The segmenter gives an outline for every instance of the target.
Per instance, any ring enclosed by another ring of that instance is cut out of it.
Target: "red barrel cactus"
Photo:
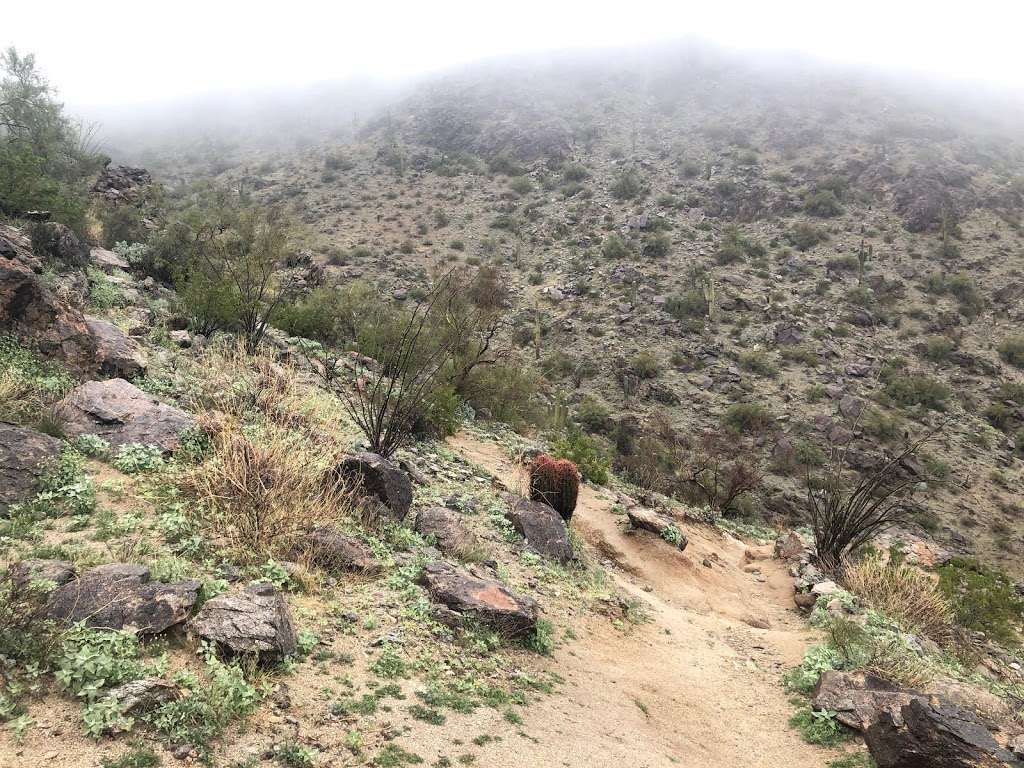
[[[568,524],[576,507],[579,489],[580,475],[574,462],[563,459],[557,459],[545,454],[540,454],[533,459],[528,466],[531,500],[546,503],[558,512],[564,521]]]

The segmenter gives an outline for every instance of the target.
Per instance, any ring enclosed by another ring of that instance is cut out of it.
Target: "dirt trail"
[[[521,747],[497,745],[485,755],[488,766],[654,767],[659,766],[742,766],[756,768],[824,768],[831,755],[805,743],[786,723],[793,710],[780,683],[780,669],[798,662],[812,635],[793,608],[790,578],[781,564],[770,559],[770,547],[749,547],[704,526],[681,526],[690,542],[683,553],[650,535],[625,533],[612,509],[612,495],[584,486],[571,525],[599,557],[618,566],[609,569],[620,590],[645,603],[653,621],[624,634],[598,616],[585,622],[576,639],[556,651],[557,672],[567,679],[560,693],[528,709],[524,730],[538,739],[525,761]],[[463,431],[449,441],[458,453],[516,490],[524,485],[521,473],[500,446]],[[756,559],[751,563],[744,556],[747,548]]]

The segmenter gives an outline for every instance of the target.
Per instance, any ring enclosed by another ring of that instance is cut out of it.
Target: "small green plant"
[[[107,456],[110,450],[110,443],[98,435],[86,433],[75,438],[71,443],[72,447],[84,456],[95,458],[101,458]]]
[[[849,734],[836,718],[836,713],[828,710],[816,711],[804,705],[798,709],[790,719],[789,724],[798,730],[805,741],[809,743],[824,746],[834,746],[849,738]]]
[[[135,747],[135,748],[118,758],[101,758],[101,768],[156,768],[161,765],[160,757],[149,747]]]
[[[405,677],[408,673],[408,668],[404,659],[392,647],[388,646],[383,651],[378,657],[370,666],[370,670],[379,677],[385,679],[393,679]]]
[[[774,422],[774,418],[768,409],[759,403],[735,403],[726,410],[723,418],[724,424],[728,427],[744,434],[753,434],[763,432],[769,428]]]
[[[133,443],[121,446],[113,462],[115,467],[123,473],[132,475],[152,472],[161,468],[164,464],[161,449],[156,446]]]
[[[869,754],[865,753],[855,753],[838,758],[828,763],[828,768],[876,768],[876,764]]]
[[[544,655],[550,655],[554,649],[554,628],[550,621],[542,618],[537,620],[534,632],[528,637],[527,642],[528,647],[538,653]]]
[[[423,758],[416,754],[408,751],[396,744],[391,743],[384,746],[373,759],[372,764],[378,768],[402,768],[402,766],[423,764]]]
[[[279,764],[288,768],[306,768],[314,765],[319,752],[313,748],[305,746],[296,741],[289,740],[275,745],[271,750],[274,760]]]

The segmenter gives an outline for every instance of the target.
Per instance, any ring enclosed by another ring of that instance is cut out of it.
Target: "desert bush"
[[[310,529],[320,525],[336,524],[350,516],[350,505],[344,489],[330,479],[342,453],[320,443],[314,444],[304,435],[272,425],[244,429],[234,421],[218,425],[212,436],[212,453],[205,461],[180,473],[178,480],[180,488],[197,501],[193,511],[208,536],[227,551],[239,563],[258,563],[277,556],[292,555]]]
[[[668,297],[665,304],[666,311],[676,319],[683,320],[690,318],[698,318],[706,316],[708,312],[708,302],[701,291],[694,289],[683,294]]]
[[[1000,356],[1004,361],[1018,368],[1024,368],[1024,335],[1015,335],[1004,338],[999,344],[997,348]]]
[[[638,198],[646,193],[644,181],[636,170],[625,170],[620,173],[613,182],[610,190],[613,197],[622,201]]]
[[[566,430],[565,435],[552,443],[551,455],[556,458],[569,460],[575,464],[583,478],[591,482],[602,485],[608,482],[608,475],[611,464],[611,458],[598,439],[588,435],[577,427],[571,426]]]
[[[517,176],[510,179],[508,183],[509,188],[515,193],[520,196],[528,195],[533,189],[533,184],[529,177],[525,176]]]
[[[0,334],[0,419],[16,423],[31,424],[43,418],[49,407],[63,396],[73,386],[73,379],[58,363],[44,360],[22,345],[13,336]]]
[[[971,630],[980,631],[1000,643],[1016,646],[1020,642],[1019,627],[1024,619],[1024,599],[1016,591],[1013,581],[1007,574],[996,568],[968,558],[956,557],[937,569],[939,576],[939,588],[950,604],[958,623]]]
[[[723,417],[724,424],[732,429],[746,434],[763,432],[774,424],[774,417],[766,407],[758,403],[737,403],[730,406],[726,411]]]
[[[942,646],[948,646],[954,638],[953,626],[954,618],[950,605],[933,577],[923,571],[904,562],[883,562],[880,557],[872,556],[846,568],[843,576],[844,586],[868,604],[898,622],[906,631],[926,636]]]
[[[764,350],[748,350],[740,354],[739,361],[740,367],[748,371],[758,374],[762,376],[773,377],[778,374],[778,370]]]
[[[530,498],[547,504],[557,511],[564,521],[568,524],[576,507],[579,488],[579,473],[576,465],[571,461],[564,459],[558,459],[542,454],[532,460],[528,467]]]
[[[671,251],[671,238],[667,235],[663,233],[653,233],[645,236],[642,247],[642,253],[645,257],[652,258],[665,258]]]
[[[528,423],[536,423],[540,417],[540,406],[537,396],[541,383],[539,375],[526,364],[512,362],[499,362],[492,365],[474,369],[465,382],[463,389],[463,397],[479,416],[518,426]]]
[[[606,259],[615,260],[627,258],[631,255],[631,251],[621,237],[613,234],[605,238],[602,244],[601,249],[602,254]]]
[[[920,406],[926,409],[940,411],[944,410],[951,391],[947,385],[923,374],[906,374],[893,376],[888,382],[884,393],[896,403],[904,407],[911,407]]]
[[[811,215],[823,218],[827,218],[842,215],[843,209],[838,198],[833,190],[829,189],[819,189],[806,196],[804,203],[805,210]]]
[[[646,351],[642,351],[635,354],[631,359],[629,363],[629,371],[642,380],[657,378],[661,371],[661,364],[658,360],[652,353]]]
[[[759,488],[764,474],[730,435],[711,432],[704,434],[692,449],[680,452],[678,463],[680,476],[687,487],[687,495],[698,500],[714,513],[724,515],[736,512],[741,501]]]
[[[786,234],[787,241],[794,247],[801,251],[806,251],[818,244],[828,239],[827,233],[822,229],[806,222],[800,222],[793,226]]]

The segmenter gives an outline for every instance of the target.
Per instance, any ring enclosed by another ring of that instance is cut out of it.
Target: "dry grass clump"
[[[846,569],[844,579],[846,588],[870,605],[899,623],[904,629],[927,637],[943,646],[948,646],[955,638],[955,623],[952,609],[940,590],[935,579],[923,571],[905,563],[883,563],[879,557],[870,557]]]
[[[320,444],[312,444],[304,436],[275,427],[242,427],[235,421],[225,421],[211,428],[212,454],[204,462],[183,472],[179,480],[182,487],[197,500],[196,513],[201,516],[202,527],[238,563],[263,562],[272,557],[290,555],[299,547],[305,534],[316,526],[337,524],[351,516],[351,502],[344,488],[331,480],[331,472],[340,459],[340,453]]]

